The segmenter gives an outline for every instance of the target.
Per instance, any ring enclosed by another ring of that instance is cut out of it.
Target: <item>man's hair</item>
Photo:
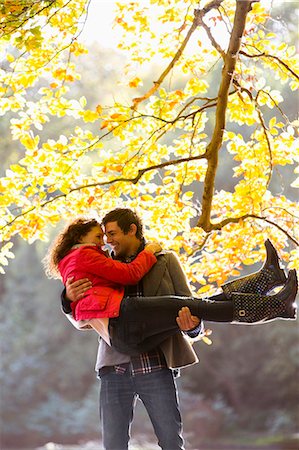
[[[135,224],[137,228],[136,234],[136,238],[143,241],[143,225],[141,220],[136,213],[132,210],[128,208],[116,208],[105,215],[101,222],[105,227],[108,222],[117,222],[118,225],[125,234],[129,232],[131,224]]]

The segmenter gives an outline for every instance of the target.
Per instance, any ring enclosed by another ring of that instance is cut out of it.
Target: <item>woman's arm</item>
[[[152,252],[146,249],[139,253],[133,261],[129,263],[124,263],[107,257],[92,247],[82,248],[82,255],[80,255],[80,260],[82,263],[82,268],[84,271],[92,273],[110,281],[125,285],[130,284],[136,284],[152,267],[157,262],[156,258]]]
[[[175,295],[186,296],[192,296],[190,286],[185,273],[183,270],[180,262],[177,255],[172,252],[167,253],[168,263],[168,268],[169,272],[175,291]],[[196,338],[200,334],[204,334],[204,323],[199,317],[197,321],[188,308],[182,308],[177,318],[177,322],[181,330],[187,334],[191,338]]]

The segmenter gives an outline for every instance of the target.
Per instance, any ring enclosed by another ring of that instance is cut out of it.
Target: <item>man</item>
[[[103,441],[105,450],[124,450],[128,448],[134,405],[138,396],[143,403],[148,413],[160,446],[163,450],[183,450],[182,422],[178,404],[177,393],[174,377],[178,369],[197,362],[198,360],[190,344],[181,332],[177,334],[165,340],[160,347],[149,352],[132,357],[118,352],[112,347],[108,346],[104,340],[100,339],[96,367],[101,381],[100,404],[100,411]],[[185,296],[191,296],[190,289],[178,259],[174,253],[162,251],[157,257],[158,261],[137,286],[126,286],[125,296],[149,296],[174,294]],[[145,243],[143,235],[142,223],[137,215],[131,209],[119,208],[107,214],[103,220],[107,242],[113,248],[113,257],[124,262],[131,262],[143,248]],[[192,316],[188,308],[182,308],[177,319],[180,329],[191,337],[196,337],[201,329],[200,320],[196,317]],[[81,280],[73,283],[67,282],[66,297],[72,301],[79,299],[90,286],[89,280]],[[70,310],[70,303],[63,298],[63,311],[68,314]]]

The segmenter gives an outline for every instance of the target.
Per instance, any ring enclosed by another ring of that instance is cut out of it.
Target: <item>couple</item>
[[[95,222],[87,221],[87,229],[73,237],[67,244],[72,246],[66,250],[66,254],[56,260],[56,267],[64,273],[68,296],[73,302],[63,299],[63,308],[73,322],[82,295],[87,288],[87,298],[96,300],[96,289],[101,286],[103,314],[97,317],[106,320],[106,330],[110,330],[107,338],[112,338],[112,343],[106,339],[100,340],[97,369],[101,378],[101,400],[100,405],[105,449],[124,449],[128,447],[130,425],[132,421],[134,399],[138,394],[147,409],[161,447],[165,449],[182,449],[181,421],[173,375],[171,368],[183,367],[197,361],[194,351],[179,329],[194,337],[201,331],[201,323],[197,316],[211,321],[240,322],[250,323],[277,318],[295,318],[294,302],[297,290],[296,273],[291,270],[287,280],[279,267],[277,255],[270,242],[266,240],[267,260],[260,272],[227,284],[223,288],[223,293],[208,300],[193,300],[184,275],[176,257],[173,253],[161,252],[155,257],[145,249],[146,261],[139,261],[139,269],[131,269],[131,275],[142,277],[138,270],[150,270],[139,283],[123,289],[120,284],[116,290],[114,268],[108,266],[98,275],[93,264],[95,258],[101,259],[104,265],[113,262],[97,249],[102,240],[101,227]],[[129,269],[131,261],[141,260],[144,243],[141,221],[132,210],[118,209],[107,214],[103,220],[107,242],[113,247],[115,257],[126,263]],[[98,286],[91,288],[88,280],[81,286],[79,281],[71,284],[66,279],[70,272],[66,269],[71,266],[83,276],[86,269],[90,277],[92,272],[101,279]],[[280,293],[269,297],[266,293],[277,285],[285,285]],[[118,278],[118,283],[128,281],[128,275]],[[76,322],[77,327],[86,326],[86,322]],[[79,307],[77,318],[83,318],[82,312]],[[118,277],[125,269],[119,267]],[[114,319],[115,315],[120,311],[119,319]],[[156,263],[149,269],[155,258]],[[107,316],[106,311],[114,312]],[[136,282],[133,276],[131,283]],[[82,269],[80,263],[82,257]]]

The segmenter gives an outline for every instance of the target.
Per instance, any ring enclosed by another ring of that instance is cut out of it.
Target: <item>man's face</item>
[[[134,251],[136,240],[135,232],[129,231],[126,235],[118,225],[116,220],[115,222],[109,222],[105,225],[105,229],[106,241],[113,249],[115,256],[120,257],[124,257],[131,256],[132,252]]]

